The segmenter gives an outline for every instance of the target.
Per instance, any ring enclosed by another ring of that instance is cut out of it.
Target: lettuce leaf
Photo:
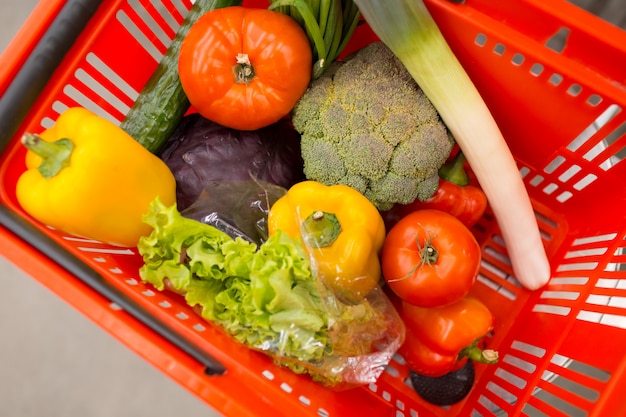
[[[148,213],[143,217],[143,221],[154,229],[149,236],[142,237],[138,244],[138,251],[143,256],[144,265],[140,270],[140,279],[153,285],[161,291],[164,287],[164,279],[169,279],[176,290],[183,291],[191,282],[194,274],[203,267],[193,259],[190,260],[190,255],[195,257],[199,252],[204,257],[214,257],[211,262],[214,266],[212,271],[200,271],[206,276],[216,274],[212,278],[222,277],[220,265],[224,263],[220,248],[231,239],[224,233],[215,228],[208,227],[199,222],[187,219],[180,215],[175,206],[166,207],[157,198],[150,206]]]
[[[403,340],[404,328],[392,305],[382,291],[375,291],[357,305],[345,305],[313,275],[310,257],[300,242],[279,231],[259,245],[238,237],[234,239],[213,226],[185,217],[174,206],[166,207],[156,198],[143,220],[153,228],[152,233],[139,241],[138,249],[143,258],[144,264],[139,271],[141,279],[161,290],[166,287],[165,280],[169,281],[168,287],[184,295],[187,303],[192,306],[199,306],[203,318],[220,326],[236,340],[252,348],[269,354],[277,364],[287,367],[297,373],[308,373],[314,379],[328,386],[343,384],[363,385],[375,381]]]
[[[300,243],[283,233],[277,233],[259,246],[240,238],[234,239],[212,226],[182,216],[174,206],[166,207],[156,199],[143,220],[155,229],[150,235],[141,239],[137,247],[145,262],[140,271],[140,278],[160,290],[165,287],[164,280],[169,279],[173,288],[185,294],[186,303],[193,306],[200,305],[203,318],[220,325],[237,340],[249,346],[283,356],[303,361],[320,361],[330,350],[328,332],[328,317],[310,267],[308,256]]]

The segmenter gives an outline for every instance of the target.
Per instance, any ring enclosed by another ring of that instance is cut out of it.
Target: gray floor
[[[198,416],[209,417],[218,416],[208,406],[140,358],[102,330],[0,256],[0,359],[0,416],[5,417],[187,417]],[[0,51],[4,50],[38,1],[34,0],[0,0]]]
[[[0,417],[126,417],[217,416],[210,408],[142,360],[29,277],[0,257],[0,275],[1,279],[0,306],[0,411]],[[5,48],[37,2],[37,0],[0,0],[0,52]],[[571,0],[577,4],[587,7],[617,25],[626,25],[626,0]]]

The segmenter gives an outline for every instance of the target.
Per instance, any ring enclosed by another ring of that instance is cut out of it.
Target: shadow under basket
[[[552,267],[549,285],[533,293],[522,288],[514,275],[496,222],[489,210],[473,230],[482,247],[483,260],[474,293],[493,311],[497,324],[487,340],[500,353],[500,363],[492,366],[476,365],[476,383],[467,398],[450,407],[433,406],[420,399],[410,386],[409,371],[401,357],[396,355],[376,384],[335,393],[273,364],[269,357],[241,346],[198,315],[177,295],[158,291],[139,280],[138,270],[143,261],[136,251],[63,235],[32,220],[17,204],[14,185],[25,168],[19,139],[25,131],[37,132],[52,125],[61,112],[72,106],[83,106],[117,123],[123,119],[170,43],[192,3],[188,0],[137,0],[79,1],[43,0],[0,59],[0,151],[0,253],[150,363],[225,416],[308,416],[337,417],[370,415],[391,417],[472,416],[580,417],[625,415],[626,365],[626,171],[626,32],[563,0],[468,0],[460,4],[444,0],[424,0],[445,36],[492,111],[514,155],[532,202]],[[376,39],[366,25],[359,26],[349,47],[353,50]],[[243,1],[245,6],[268,7],[263,1]]]

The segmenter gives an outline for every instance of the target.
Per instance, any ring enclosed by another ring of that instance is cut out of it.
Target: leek
[[[422,0],[354,0],[366,21],[377,35],[398,57],[436,108],[466,157],[487,197],[498,223],[516,277],[523,286],[532,290],[540,288],[548,282],[550,275],[550,268],[531,203],[514,159],[496,123],[478,91],[450,48]]]

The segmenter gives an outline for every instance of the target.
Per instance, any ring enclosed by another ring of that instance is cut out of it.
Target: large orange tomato
[[[455,217],[443,211],[432,209],[425,209],[415,211],[402,218],[388,233],[383,244],[381,264],[384,277],[390,288],[403,300],[416,306],[425,307],[438,307],[452,304],[468,294],[478,275],[481,259],[481,249],[471,231]]]
[[[241,130],[255,130],[273,123],[288,115],[307,87],[311,79],[312,63],[311,47],[304,31],[298,23],[290,17],[270,10],[234,6],[212,10],[206,13],[196,21],[183,41],[179,55],[179,73],[181,84],[191,104],[202,116],[224,126]]]

